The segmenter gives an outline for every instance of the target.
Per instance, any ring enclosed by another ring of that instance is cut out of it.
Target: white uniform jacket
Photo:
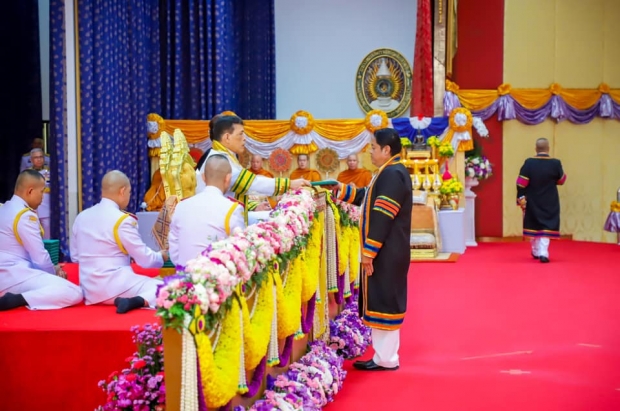
[[[217,187],[207,186],[204,191],[192,197],[183,200],[177,204],[171,222],[168,240],[171,261],[175,264],[184,266],[189,260],[198,256],[211,243],[227,237],[238,227],[242,229],[245,227],[242,205],[225,197]]]
[[[132,257],[139,266],[146,268],[157,268],[162,266],[164,262],[161,253],[154,251],[145,245],[139,234],[137,218],[131,214],[121,211],[116,203],[104,197],[100,203],[82,212],[77,216],[72,229],[72,234],[70,245],[72,261],[79,263],[80,284],[83,290],[86,304],[95,304],[103,302],[121,294],[144,281],[145,277],[134,273],[130,265]]]
[[[290,187],[290,180],[287,178],[273,178],[257,175],[242,167],[234,154],[228,150],[222,151],[211,149],[208,155],[207,159],[213,155],[218,154],[223,155],[228,159],[232,169],[231,186],[225,195],[239,199],[246,195],[278,196],[285,193]],[[203,191],[206,187],[202,177],[206,163],[206,161],[197,172],[197,186],[196,193]]]
[[[15,194],[10,200],[0,207],[0,292],[44,273],[55,275],[55,270],[49,254],[45,248],[42,239],[41,226],[36,212],[28,206],[24,200]]]

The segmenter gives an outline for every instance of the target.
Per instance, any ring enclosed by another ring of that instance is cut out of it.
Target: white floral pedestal
[[[467,247],[477,246],[475,231],[475,202],[476,194],[471,189],[471,188],[479,185],[479,181],[475,178],[467,177],[465,179],[465,190],[464,194],[466,202],[465,211],[465,242]]]

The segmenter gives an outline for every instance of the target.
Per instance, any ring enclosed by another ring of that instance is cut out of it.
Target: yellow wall
[[[614,88],[620,87],[620,12],[620,0],[505,0],[504,69],[504,82],[515,88],[548,88],[551,83],[558,83],[565,88],[596,88],[603,82]],[[521,165],[526,158],[534,154],[534,141],[540,137],[548,137],[552,144],[552,155],[561,159],[568,178],[566,186],[559,188],[562,208],[561,223],[561,234],[572,234],[576,240],[615,242],[616,236],[602,229],[611,201],[615,199],[620,182],[620,121],[597,119],[586,125],[575,125],[566,121],[558,124],[550,120],[535,126],[527,126],[515,120],[503,123],[503,207],[504,211],[503,236],[519,236],[522,228],[522,214],[515,204],[515,180]]]

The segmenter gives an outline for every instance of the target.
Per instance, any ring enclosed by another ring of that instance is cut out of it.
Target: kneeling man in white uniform
[[[42,202],[46,185],[44,177],[37,171],[28,169],[19,173],[13,197],[0,208],[0,297],[0,311],[27,305],[31,309],[58,309],[81,303],[83,296],[80,287],[66,280],[66,275],[60,267],[54,266],[42,240],[42,228],[36,210]]]
[[[170,229],[168,240],[170,249],[170,256],[173,263],[184,266],[190,260],[196,257],[207,248],[210,243],[226,238],[237,228],[244,228],[243,205],[224,196],[230,185],[232,174],[232,168],[226,156],[219,154],[213,154],[206,160],[202,177],[206,186],[205,190],[195,195],[181,201],[176,207],[171,220]]]
[[[129,203],[131,192],[131,183],[124,173],[115,170],[107,173],[102,180],[102,198],[101,202],[79,214],[74,222],[70,244],[72,261],[79,263],[80,283],[83,290],[86,304],[115,304],[116,312],[122,314],[141,307],[154,307],[157,287],[163,281],[134,273],[130,265],[132,257],[139,266],[146,268],[160,268],[168,258],[167,251],[156,252],[145,245],[139,234],[137,218],[133,215],[123,211]]]

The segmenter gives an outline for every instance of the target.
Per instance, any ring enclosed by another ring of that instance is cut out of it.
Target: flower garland
[[[142,328],[135,326],[131,328],[132,338],[137,347],[137,351],[126,361],[131,365],[120,372],[115,371],[105,380],[100,381],[98,385],[108,396],[105,404],[97,408],[97,411],[130,411],[138,408],[159,411],[163,411],[165,407],[165,390],[163,364],[164,366],[161,327],[156,324],[146,324]]]
[[[234,298],[234,302],[221,323],[221,333],[213,345],[208,335],[204,332],[199,333],[194,336],[196,342],[202,389],[207,407],[214,408],[226,405],[237,393],[239,389],[238,383],[241,366],[240,354],[242,347],[242,330],[240,321],[241,305],[238,299]]]
[[[260,362],[265,356],[269,342],[272,319],[274,314],[273,285],[273,275],[268,275],[266,281],[254,290],[252,297],[253,306],[250,310],[245,296],[241,296],[240,299],[243,315],[245,366],[247,371],[255,369]]]
[[[301,322],[301,292],[304,262],[299,256],[290,263],[285,275],[285,279],[283,281],[278,273],[273,276],[276,280],[277,294],[278,339],[283,339],[293,334],[300,328]]]
[[[321,257],[321,248],[323,239],[324,225],[325,218],[324,213],[318,213],[311,228],[305,252],[305,259],[306,269],[303,276],[301,302],[305,303],[316,293],[319,281]]]

